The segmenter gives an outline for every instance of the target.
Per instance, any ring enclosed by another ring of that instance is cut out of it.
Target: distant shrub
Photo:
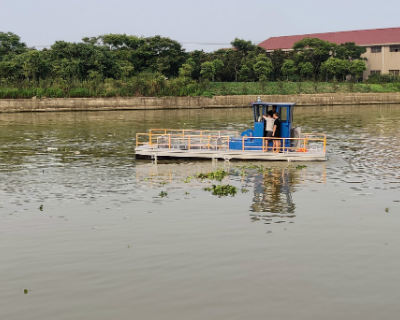
[[[206,91],[202,93],[202,96],[205,97],[211,98],[215,95],[210,92]]]
[[[72,98],[81,98],[93,96],[92,95],[90,91],[90,90],[83,88],[72,88],[69,92],[69,96]]]
[[[368,83],[375,84],[394,83],[400,83],[400,76],[396,75],[388,74],[372,74],[374,75],[370,75],[367,81]]]

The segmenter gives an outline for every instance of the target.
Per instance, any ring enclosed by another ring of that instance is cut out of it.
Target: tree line
[[[348,73],[358,77],[366,68],[361,56],[366,50],[352,43],[347,43],[339,45],[315,38],[305,38],[295,44],[292,51],[275,50],[269,53],[264,49],[247,41],[236,38],[229,49],[220,49],[210,53],[197,50],[187,53],[178,42],[161,36],[143,37],[115,34],[108,34],[97,37],[83,38],[81,43],[57,41],[48,49],[38,50],[26,46],[17,34],[0,32],[0,78],[12,81],[35,81],[59,78],[68,81],[72,79],[89,80],[119,79],[125,81],[129,78],[143,72],[157,73],[168,78],[175,77],[190,78],[197,81],[203,79],[222,82],[270,81],[289,80],[337,78],[342,81]]]
[[[340,90],[336,83],[351,79],[348,84],[355,82],[367,68],[362,56],[366,49],[351,43],[337,44],[315,38],[306,38],[294,44],[292,50],[277,50],[270,52],[248,41],[236,38],[231,42],[232,48],[221,49],[208,53],[201,50],[186,52],[179,42],[161,36],[141,37],[117,34],[108,34],[95,37],[85,37],[78,43],[56,41],[51,47],[40,50],[28,47],[16,34],[9,32],[0,32],[0,98],[65,97],[161,96],[212,96],[216,94],[246,94],[251,91],[260,94],[283,94],[296,90],[300,93],[309,93],[311,87],[314,93],[321,91],[319,83],[330,81],[331,85],[321,90]],[[383,90],[398,90],[399,76],[374,75],[369,78],[368,83],[384,84],[389,82],[397,83],[395,87],[385,88]],[[375,87],[349,86],[349,90],[382,90]],[[297,84],[286,88],[282,82]],[[301,85],[306,81],[314,83],[313,85]]]

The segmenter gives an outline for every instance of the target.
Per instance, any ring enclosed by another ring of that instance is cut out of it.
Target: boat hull
[[[289,162],[300,161],[326,161],[327,157],[325,153],[317,152],[316,153],[310,152],[285,152],[279,153],[242,150],[223,150],[225,151],[194,149],[190,150],[170,149],[163,149],[151,148],[146,145],[135,148],[135,155],[137,159],[149,159],[153,158],[162,159],[175,159],[179,160],[200,159],[211,159],[234,160],[249,160],[272,161],[285,161]]]

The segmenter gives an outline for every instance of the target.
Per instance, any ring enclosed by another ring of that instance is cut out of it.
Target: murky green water
[[[218,198],[202,190],[213,183],[193,179],[187,183],[183,182],[188,175],[213,170],[211,162],[159,162],[157,166],[147,161],[134,161],[135,134],[153,128],[245,129],[252,125],[250,109],[228,110],[152,111],[0,114],[0,319],[86,319],[354,319],[396,319],[400,311],[398,302],[400,277],[400,189],[400,106],[353,107],[297,108],[295,119],[305,132],[327,132],[330,160],[325,163],[306,163],[306,169],[296,169],[298,163],[259,163],[271,169],[263,172],[238,168],[249,163],[219,161],[219,167],[230,167],[232,174],[222,182],[237,186],[239,191],[235,197]],[[168,193],[167,197],[159,197],[161,191]]]

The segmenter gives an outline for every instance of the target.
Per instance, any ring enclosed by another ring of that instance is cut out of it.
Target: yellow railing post
[[[169,133],[168,137],[169,135],[169,140],[168,138],[169,143],[168,145],[170,150],[171,148],[171,136]]]
[[[242,140],[242,151],[246,150],[245,149],[245,145],[244,141],[245,137],[243,135]]]

